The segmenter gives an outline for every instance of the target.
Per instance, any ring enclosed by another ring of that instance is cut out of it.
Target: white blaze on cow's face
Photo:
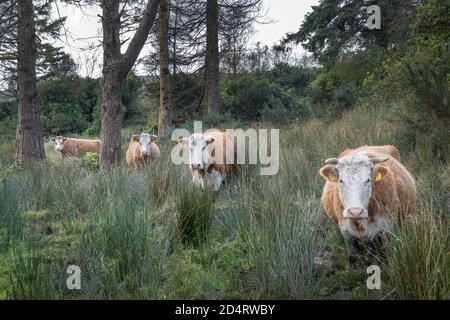
[[[338,159],[329,159],[325,162],[331,164],[321,168],[321,175],[325,177],[332,182],[338,183],[339,193],[340,199],[344,207],[343,217],[350,219],[368,219],[368,208],[370,199],[372,195],[372,186],[374,178],[376,182],[381,181],[386,169],[381,166],[373,166],[377,163],[381,163],[389,159],[383,158],[370,159],[365,155],[357,155],[345,157]]]
[[[151,135],[147,133],[142,133],[139,135],[135,135],[133,136],[133,140],[139,143],[141,155],[144,157],[150,156],[150,146],[152,142],[156,141],[157,137],[156,135]]]
[[[55,142],[55,151],[59,151],[59,152],[63,151],[64,147],[64,141],[68,139],[66,137],[58,136],[50,139],[54,144]]]
[[[207,147],[210,143],[214,142],[214,138],[212,136],[204,135],[200,133],[194,133],[188,138],[180,137],[179,142],[183,144],[187,145],[188,149],[189,157],[189,162],[193,170],[201,170],[205,169],[208,165],[209,161],[209,153]]]

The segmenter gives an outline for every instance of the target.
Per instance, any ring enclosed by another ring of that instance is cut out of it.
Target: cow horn
[[[381,157],[377,158],[370,159],[370,160],[373,164],[377,164],[382,163],[388,160],[390,158],[386,157]]]
[[[330,158],[326,160],[325,159],[325,164],[330,165],[337,165],[339,160],[338,158]]]

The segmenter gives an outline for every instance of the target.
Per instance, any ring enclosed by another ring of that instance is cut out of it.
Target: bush
[[[203,93],[203,86],[202,79],[195,75],[179,74],[170,78],[171,113],[170,114],[172,123],[176,125],[180,124],[197,116],[199,116],[201,100]],[[150,131],[157,128],[158,122],[159,108],[160,98],[159,93],[160,87],[159,80],[151,80],[145,84],[144,91],[144,97],[139,110],[142,117],[147,119],[147,129]]]
[[[413,145],[418,145],[417,137],[426,137],[428,148],[435,159],[445,161],[450,154],[450,148],[448,142],[450,138],[450,73],[448,67],[450,64],[450,50],[447,49],[442,57],[433,59],[422,54],[418,55],[416,61],[411,62],[407,61],[403,63],[403,80],[405,83],[405,87],[411,91],[411,95],[406,98],[404,103],[400,104],[397,109],[397,116],[405,125],[405,130],[413,132]]]
[[[57,135],[71,133],[80,133],[84,131],[89,125],[88,121],[83,117],[82,110],[80,106],[81,105],[70,103],[65,104],[54,102],[47,104],[47,109],[41,116],[44,132],[49,133],[53,135]]]
[[[99,165],[99,155],[96,153],[91,152],[87,152],[83,157],[81,162],[83,167],[88,168],[86,169],[94,170],[98,169]]]
[[[354,106],[358,96],[358,88],[355,82],[346,83],[341,85],[334,89],[333,96],[330,107],[329,113],[333,114],[340,113]]]
[[[245,121],[256,121],[261,120],[261,113],[266,106],[266,108],[274,109],[273,112],[276,112],[278,108],[283,108],[288,110],[291,117],[293,113],[300,115],[305,112],[297,101],[297,97],[295,97],[292,90],[285,89],[259,76],[249,75],[243,77],[239,80],[223,84],[224,88],[222,90],[221,101],[222,109],[226,112],[230,112],[236,117]]]
[[[209,114],[205,116],[202,118],[203,124],[205,126],[205,130],[207,128],[217,128],[221,125],[234,123],[235,121],[230,113],[212,113],[214,114]]]

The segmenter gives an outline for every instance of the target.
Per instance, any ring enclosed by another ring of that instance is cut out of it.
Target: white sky
[[[92,62],[93,57],[97,57],[97,63],[101,63],[102,58],[100,49],[87,51],[81,50],[90,46],[95,47],[100,45],[101,35],[101,25],[97,14],[101,13],[99,6],[81,8],[65,5],[59,2],[58,7],[60,16],[67,16],[65,28],[70,36],[66,37],[64,35],[58,40],[56,44],[63,47],[65,51],[71,54],[75,61],[81,65],[79,72],[82,75],[88,75],[96,77],[101,75],[99,67],[90,68],[85,66],[86,59]],[[304,18],[305,14],[311,11],[311,6],[318,5],[319,0],[263,0],[265,10],[267,10],[267,17],[275,22],[268,24],[255,24],[254,28],[256,32],[250,40],[250,45],[260,42],[261,44],[271,46],[280,41],[286,33],[297,31]],[[146,54],[146,47],[141,53],[141,56]],[[55,6],[55,17],[59,15]]]

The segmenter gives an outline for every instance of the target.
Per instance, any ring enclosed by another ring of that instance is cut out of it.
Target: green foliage
[[[313,69],[309,69],[300,67],[292,66],[286,63],[278,63],[267,73],[267,77],[272,81],[285,88],[291,88],[295,90],[298,94],[301,94],[303,89],[307,87],[309,83],[314,77],[315,73]]]
[[[416,132],[421,136],[427,139],[428,150],[435,159],[442,160],[448,159],[450,152],[448,143],[450,136],[450,51],[446,50],[443,56],[435,59],[419,54],[413,62],[407,60],[403,62],[403,79],[406,88],[410,90],[412,94],[407,98],[403,104],[399,104],[398,109],[398,116],[405,124],[405,131]],[[416,136],[412,133],[412,139],[415,145],[418,143]]]
[[[415,1],[411,0],[381,0],[374,3],[380,7],[382,14],[382,30],[371,30],[364,25],[370,15],[365,11],[368,4],[361,0],[346,1],[342,0],[324,0],[307,15],[298,32],[289,34],[284,40],[285,43],[291,42],[300,43],[322,63],[328,66],[333,64],[339,55],[352,51],[359,50],[363,51],[373,45],[386,48],[404,43],[408,38],[410,31],[408,24],[410,17],[413,16],[416,8]]]
[[[130,72],[125,79],[125,83],[123,91],[123,103],[125,107],[124,110],[124,123],[129,124],[137,121],[139,122],[142,115],[139,111],[140,105],[142,98],[142,92],[144,81],[141,77],[136,76],[135,72]]]
[[[280,107],[288,111],[284,113],[291,119],[304,117],[309,113],[298,102],[297,98],[293,93],[285,89],[263,77],[249,74],[235,81],[228,82],[223,84],[223,89],[221,92],[221,99],[222,109],[230,112],[236,117],[244,121],[257,121],[261,119],[261,112],[265,107],[267,115],[267,109],[272,109],[274,113]]]
[[[14,248],[10,256],[10,264],[11,271],[10,275],[9,292],[10,298],[22,300],[27,299],[55,299],[57,294],[53,286],[52,271],[51,266],[43,262],[40,258],[37,251],[31,247],[26,247],[22,244],[17,244]]]
[[[88,122],[83,116],[82,111],[80,106],[76,104],[72,104],[68,103],[63,105],[63,104],[52,102],[46,106],[47,110],[41,117],[42,124],[45,132],[51,135],[60,135],[70,133],[80,133],[88,127]]]
[[[162,290],[164,299],[177,299],[181,297],[188,299],[237,299],[241,298],[245,291],[251,288],[253,279],[248,274],[255,271],[254,264],[243,243],[239,241],[226,241],[225,243],[215,242],[201,248],[185,248],[181,250],[177,250],[167,259],[167,267],[164,271],[164,283]]]
[[[19,195],[16,193],[11,185],[11,181],[4,179],[0,179],[0,230],[4,231],[5,233],[3,237],[1,237],[0,249],[9,244],[11,240],[17,239],[21,237],[22,229],[22,217],[20,213],[21,208]]]
[[[235,119],[230,113],[216,113],[214,114],[209,114],[205,116],[202,117],[203,125],[207,128],[214,128],[221,129],[225,127],[228,128],[238,127],[242,125],[240,121]]]
[[[95,170],[98,169],[99,165],[99,155],[96,153],[92,152],[88,152],[83,156],[82,161],[82,166],[86,168],[91,170]]]
[[[171,108],[170,113],[171,121],[174,125],[178,125],[184,122],[200,115],[200,105],[203,92],[202,79],[196,74],[178,74],[170,78],[170,98]],[[151,80],[145,84],[144,93],[144,98],[142,104],[142,109],[146,116],[147,122],[147,129],[149,130],[157,128],[159,111],[159,105],[160,101],[159,92],[160,87],[159,80],[155,79],[156,80]]]
[[[2,164],[6,166],[10,165],[14,160],[15,158],[15,143],[12,141],[4,141],[6,142],[0,144],[0,155],[1,153],[0,161],[0,165]],[[3,170],[0,169],[0,179],[3,174],[4,174]]]

